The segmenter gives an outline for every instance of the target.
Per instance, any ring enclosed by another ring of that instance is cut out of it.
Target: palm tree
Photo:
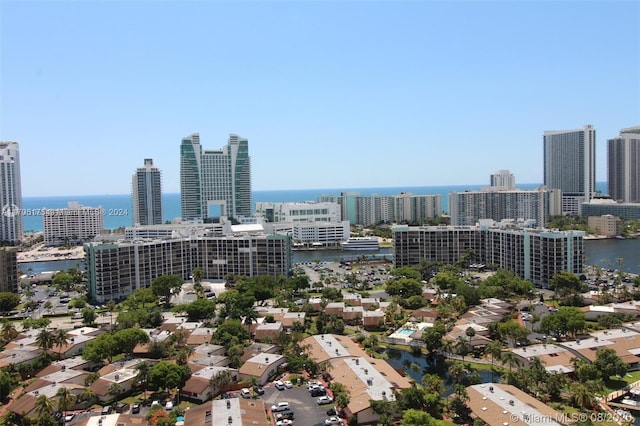
[[[225,389],[228,385],[232,384],[234,380],[232,375],[229,370],[223,370],[211,377],[210,381],[211,393],[213,394],[216,390],[220,390]]]
[[[143,383],[144,389],[144,399],[146,400],[147,383],[151,369],[151,365],[147,361],[143,361],[135,366],[138,374],[137,379],[139,382]]]
[[[594,402],[593,396],[591,392],[587,388],[587,387],[580,383],[576,383],[571,386],[571,399],[572,403],[576,408],[589,409],[593,408]]]
[[[39,348],[46,352],[52,348],[55,344],[54,335],[47,328],[43,328],[36,337],[36,342]]]
[[[496,360],[500,361],[502,353],[503,346],[500,341],[496,340],[488,344],[485,348],[485,355],[491,355],[491,361],[492,381],[494,381],[494,361]]]
[[[16,329],[15,324],[6,320],[2,322],[2,327],[0,331],[0,335],[2,339],[4,342],[8,342],[17,337],[18,333]]]
[[[204,273],[202,269],[200,268],[195,268],[192,274],[194,283],[196,284],[200,284],[203,278]]]
[[[52,400],[48,397],[43,394],[38,396],[35,403],[35,413],[38,418],[46,417],[53,414],[54,410],[54,406]]]
[[[106,305],[107,310],[110,314],[110,331],[113,331],[113,313],[116,309],[117,308],[117,304],[113,300],[109,300]]]
[[[55,395],[58,399],[58,409],[63,412],[63,417],[66,411],[72,408],[76,400],[76,396],[72,393],[70,389],[63,386],[57,390]]]
[[[448,339],[444,339],[442,345],[442,349],[446,354],[446,358],[448,358],[452,351],[454,347],[454,343],[453,341]]]
[[[510,374],[512,372],[512,368],[521,366],[522,363],[520,358],[518,355],[511,351],[506,351],[508,352],[503,353],[501,359],[501,363],[504,365],[508,365]]]
[[[83,391],[79,396],[79,401],[89,403],[89,404],[96,398],[96,394],[91,388],[87,387]]]
[[[68,342],[67,333],[63,330],[59,330],[54,334],[53,339],[55,345],[58,349],[58,359],[60,360],[62,356],[62,349]]]

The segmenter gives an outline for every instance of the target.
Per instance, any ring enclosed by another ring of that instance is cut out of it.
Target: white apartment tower
[[[221,216],[238,218],[251,216],[251,172],[250,159],[248,151],[248,140],[233,134],[230,135],[228,144],[219,150],[203,150],[200,144],[199,133],[183,138],[181,145],[181,161],[180,166],[182,218],[187,220]],[[216,208],[216,212],[211,211]]]
[[[155,225],[162,224],[162,197],[161,170],[153,166],[153,159],[144,159],[144,166],[137,169],[132,179],[133,223],[141,225]]]
[[[490,176],[490,187],[503,190],[511,190],[515,189],[515,178],[513,174],[508,170],[500,170]]]
[[[0,217],[0,242],[8,242],[12,244],[19,242],[23,236],[22,198],[19,153],[19,146],[17,142],[9,141],[5,142],[0,142],[0,208],[2,209]]]
[[[43,211],[43,230],[44,244],[48,246],[78,245],[91,240],[103,230],[104,226],[104,210],[100,207],[91,207],[83,206],[77,202],[69,202],[67,208],[57,209],[47,209]]]
[[[595,193],[595,159],[596,129],[590,124],[577,129],[556,131],[545,131],[543,136],[544,154],[544,185],[549,189],[558,189],[562,191],[562,208],[563,214],[579,214],[581,203],[590,201]]]
[[[640,126],[622,129],[619,137],[608,140],[608,190],[609,194],[612,199],[628,203],[636,203],[640,202]]]

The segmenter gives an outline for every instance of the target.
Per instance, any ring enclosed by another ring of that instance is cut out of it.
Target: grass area
[[[358,331],[354,329],[347,327],[345,327],[343,333],[343,334],[348,336],[349,335],[353,335],[358,333]]]
[[[608,394],[619,390],[630,384],[640,380],[640,371],[635,371],[631,372],[628,372],[624,377],[620,378],[613,379],[605,381],[605,392]]]

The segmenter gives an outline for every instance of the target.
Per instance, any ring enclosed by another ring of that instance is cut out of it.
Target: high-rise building
[[[132,178],[133,223],[141,225],[153,225],[162,224],[162,196],[161,173],[160,169],[153,167],[153,159],[144,159],[144,166],[137,169]]]
[[[580,203],[589,202],[595,193],[595,159],[596,129],[591,125],[586,125],[580,128],[572,130],[550,131],[545,131],[543,136],[544,154],[544,185],[549,189],[560,189],[562,193],[562,210],[564,214],[579,214]]]
[[[237,218],[251,216],[251,174],[250,159],[248,149],[248,140],[233,134],[230,135],[228,144],[219,150],[203,150],[200,144],[199,133],[183,138],[181,145],[181,168],[180,172],[181,186],[182,218],[187,220],[223,216]]]
[[[77,202],[69,202],[67,208],[57,209],[47,209],[43,210],[43,232],[44,244],[48,246],[75,245],[79,245],[92,239],[102,231],[104,227],[104,210],[100,207],[91,207],[83,206]]]
[[[505,190],[510,190],[515,189],[515,178],[513,174],[508,170],[500,170],[490,176],[490,186],[493,188],[499,188]]]
[[[18,247],[0,247],[0,292],[7,292],[18,293],[18,279],[17,256]]]
[[[608,190],[610,197],[616,200],[628,203],[631,202],[640,202],[640,126],[622,129],[619,137],[608,140]]]
[[[22,199],[21,186],[19,153],[19,146],[17,142],[0,142],[0,206],[1,210],[0,221],[0,241],[5,242],[14,243],[19,242],[23,236]]]

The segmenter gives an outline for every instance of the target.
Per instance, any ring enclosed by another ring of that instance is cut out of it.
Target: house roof
[[[345,336],[338,336],[330,334],[325,334],[321,335],[315,335],[305,338],[302,342],[303,347],[308,347],[307,354],[319,364],[330,359],[351,356],[362,356],[366,355],[365,351],[359,347],[357,343]]]
[[[552,408],[515,387],[510,385],[491,383],[476,385],[466,387],[469,398],[467,404],[472,412],[490,426],[500,426],[520,423],[535,426],[547,425],[551,426],[563,424],[558,422],[564,416]]]

